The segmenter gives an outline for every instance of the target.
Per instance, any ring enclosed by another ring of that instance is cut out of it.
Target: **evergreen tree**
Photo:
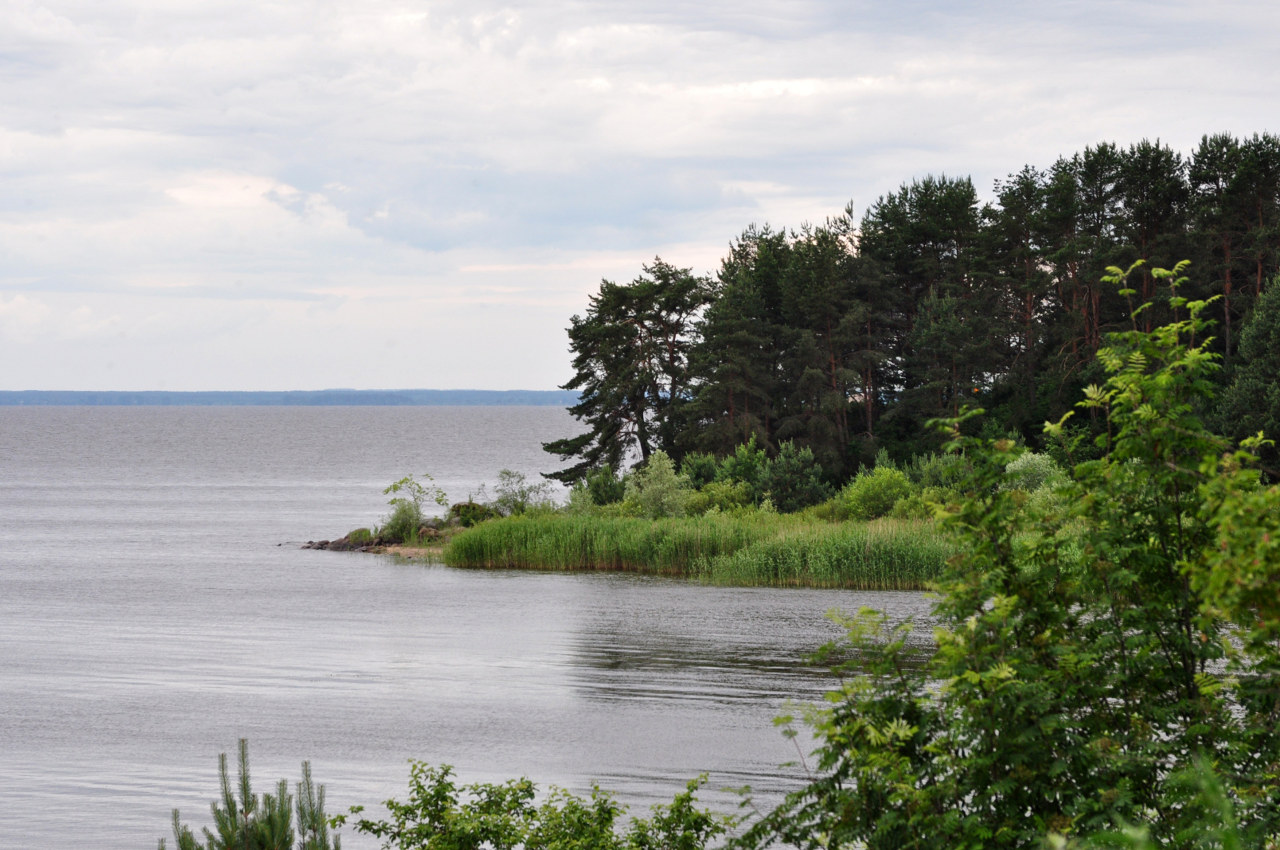
[[[857,347],[860,314],[853,311],[853,283],[858,271],[852,248],[830,227],[804,229],[793,243],[790,260],[782,279],[783,314],[788,330],[788,347],[783,363],[786,379],[783,390],[785,407],[775,436],[780,441],[795,441],[811,450],[821,466],[837,477],[843,473],[851,435],[849,422],[851,401],[860,390],[858,371],[851,362]]]
[[[621,285],[603,280],[599,292],[591,297],[586,316],[574,316],[568,329],[575,376],[561,388],[580,391],[580,401],[568,410],[590,428],[584,434],[543,444],[543,449],[564,459],[580,458],[576,464],[547,476],[570,484],[583,478],[589,471],[607,466],[618,469],[636,453],[643,462],[657,449],[675,453],[681,418],[690,398],[689,353],[693,345],[696,318],[709,299],[709,281],[656,258],[633,283]]]
[[[1006,362],[984,364],[986,372],[995,376],[995,393],[1006,425],[1023,433],[1047,419],[1037,394],[1047,325],[1056,307],[1048,257],[1048,224],[1046,212],[1046,176],[1029,165],[1021,171],[996,184],[997,205],[984,209],[984,248],[995,299],[993,315],[1000,317],[989,325],[987,334],[999,334],[1003,326],[1009,344],[1002,352]]]
[[[1234,298],[1241,245],[1248,225],[1248,211],[1240,181],[1241,152],[1239,142],[1227,133],[1204,137],[1192,155],[1188,169],[1191,192],[1194,227],[1203,248],[1199,253],[1209,278],[1219,282],[1213,287],[1222,293],[1222,318],[1220,330],[1224,360],[1229,364],[1235,348],[1234,329],[1239,309],[1239,300]]]
[[[731,452],[735,446],[754,438],[762,445],[771,445],[777,424],[776,400],[778,396],[782,354],[781,279],[791,256],[790,242],[783,233],[753,226],[731,245],[729,256],[723,259],[714,290],[714,298],[698,327],[699,339],[690,356],[696,395],[683,445],[723,455]]]
[[[1240,440],[1263,432],[1268,439],[1280,440],[1280,277],[1272,281],[1257,301],[1252,314],[1242,329],[1240,347],[1231,382],[1223,395],[1219,418],[1225,431]],[[1272,443],[1261,448],[1264,470],[1272,480],[1280,480],[1280,455]]]
[[[1239,174],[1240,186],[1248,212],[1248,228],[1244,240],[1245,250],[1252,262],[1256,296],[1261,294],[1266,280],[1274,273],[1280,260],[1280,137],[1268,133],[1254,136],[1242,142]]]

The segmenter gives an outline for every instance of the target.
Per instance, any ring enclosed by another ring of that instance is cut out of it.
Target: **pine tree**
[[[606,465],[619,470],[634,453],[645,462],[657,448],[678,456],[677,437],[691,394],[688,357],[693,344],[695,321],[709,299],[709,282],[656,258],[633,283],[621,285],[603,280],[598,293],[591,297],[586,316],[573,316],[568,331],[576,375],[561,388],[580,391],[580,401],[568,411],[590,427],[584,434],[543,444],[543,449],[566,460],[578,458],[577,464],[546,476],[569,484]]]

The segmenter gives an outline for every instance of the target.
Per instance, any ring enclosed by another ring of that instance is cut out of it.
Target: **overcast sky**
[[[996,178],[1105,140],[1126,144],[1155,137],[1189,153],[1204,133],[1280,131],[1280,2],[1165,2],[914,2],[551,1],[523,3],[372,0],[0,0],[0,389],[247,390],[438,387],[551,389],[571,376],[564,328],[603,279],[630,281],[654,255],[699,273],[714,271],[729,242],[752,222],[792,228],[837,214],[851,201],[860,215],[877,197],[925,174],[971,175],[984,199]]]

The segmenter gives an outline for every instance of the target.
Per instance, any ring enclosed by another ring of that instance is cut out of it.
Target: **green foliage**
[[[1261,294],[1250,317],[1242,329],[1239,353],[1233,369],[1232,380],[1222,397],[1220,417],[1229,433],[1241,439],[1262,432],[1270,438],[1280,437],[1280,277],[1276,277]],[[1275,451],[1274,444],[1260,447],[1261,456],[1272,480],[1280,480],[1280,454]]]
[[[717,476],[717,480],[743,483],[752,488],[753,493],[760,493],[760,481],[767,463],[767,457],[765,451],[757,446],[755,437],[753,434],[748,441],[737,446],[732,454],[725,457],[720,463],[720,470]]]
[[[720,463],[714,455],[704,452],[691,452],[682,459],[680,467],[680,473],[688,479],[692,487],[700,489],[716,480],[720,472]]]
[[[727,512],[753,508],[753,493],[751,487],[744,482],[712,481],[701,488],[689,494],[685,506],[687,514],[696,516],[705,514],[712,511]]]
[[[831,496],[831,489],[822,478],[822,470],[816,461],[813,452],[807,447],[799,448],[792,440],[780,444],[778,455],[766,462],[760,476],[759,487],[767,493],[778,511],[782,513],[792,513],[825,500]]]
[[[383,490],[384,495],[394,494],[388,503],[392,508],[392,512],[383,522],[377,533],[386,540],[399,543],[415,541],[426,518],[425,507],[430,502],[442,507],[447,504],[447,498],[443,490],[431,483],[434,479],[428,474],[424,474],[421,481],[411,474],[393,483]]]
[[[900,499],[895,503],[890,513],[893,518],[904,520],[922,520],[935,518],[946,505],[961,498],[955,491],[939,487],[925,487],[919,492]]]
[[[374,530],[367,528],[359,528],[353,530],[346,535],[346,539],[353,545],[358,546],[371,544],[375,536]]]
[[[530,482],[524,474],[507,469],[499,471],[494,497],[489,504],[495,511],[504,516],[518,515],[530,510],[547,509],[553,506],[553,489],[548,482]]]
[[[862,471],[841,491],[840,498],[845,515],[855,519],[868,520],[888,515],[899,500],[912,496],[914,489],[906,474],[890,466],[880,466],[869,471]]]
[[[1051,487],[1066,481],[1063,471],[1049,455],[1025,452],[1010,462],[1005,469],[1005,479],[1000,486],[1004,488],[1033,492],[1045,487]]]
[[[594,470],[587,474],[584,480],[586,489],[592,503],[601,506],[621,502],[625,496],[625,482],[616,473],[612,466],[606,465],[604,467]]]
[[[963,455],[952,453],[929,453],[914,456],[903,470],[914,484],[922,488],[937,488],[958,489],[969,473],[968,465]]]
[[[690,489],[687,480],[677,474],[671,459],[664,451],[655,451],[644,466],[636,470],[626,481],[624,501],[634,505],[638,514],[652,519],[683,516]]]
[[[554,787],[540,806],[535,805],[536,787],[526,778],[498,784],[482,783],[460,786],[454,781],[451,766],[434,767],[414,760],[411,764],[408,801],[386,800],[389,819],[375,820],[362,817],[363,807],[353,807],[348,815],[335,816],[335,824],[351,823],[356,832],[381,839],[386,850],[600,850],[699,850],[726,832],[733,820],[696,807],[696,791],[706,778],[694,780],[666,806],[655,806],[650,818],[632,818],[624,831],[618,821],[626,810],[595,786],[587,799]]]
[[[495,509],[489,505],[469,500],[467,501],[453,504],[449,509],[448,515],[450,519],[454,520],[464,528],[470,528],[488,520],[499,518],[500,514]]]
[[[378,536],[387,542],[396,543],[407,543],[416,539],[420,528],[425,518],[421,511],[409,501],[405,500],[395,504],[390,515],[384,518],[383,522],[378,530]]]
[[[1275,638],[1280,634],[1280,608],[1274,592],[1280,569],[1272,534],[1280,532],[1280,493],[1258,488],[1248,452],[1232,453],[1197,418],[1207,407],[1214,364],[1200,316],[1207,304],[1180,298],[1180,268],[1151,275],[1172,285],[1172,322],[1146,330],[1142,310],[1135,311],[1134,330],[1112,336],[1098,354],[1109,375],[1105,385],[1087,388],[1079,408],[1100,418],[1102,455],[1067,472],[1055,514],[1039,512],[1024,492],[999,487],[1021,450],[1010,439],[986,443],[962,436],[962,419],[951,420],[951,451],[963,450],[973,470],[964,490],[974,495],[950,508],[946,521],[959,549],[938,585],[936,652],[922,667],[909,655],[905,627],[890,630],[875,611],[845,620],[849,643],[825,651],[844,682],[825,710],[810,717],[822,739],[817,755],[819,777],[749,829],[742,846],[760,848],[776,840],[800,847],[930,848],[935,847],[1036,848],[1052,833],[1083,846],[1159,846],[1163,847],[1262,846],[1280,833],[1280,735],[1276,722],[1280,677]],[[1199,758],[1212,769],[1211,782],[1189,788],[1185,777]],[[1116,269],[1107,278],[1125,294],[1131,274]]]
[[[200,842],[190,828],[182,823],[178,809],[172,812],[172,824],[176,850],[331,850],[340,850],[339,838],[329,836],[329,822],[324,811],[324,787],[313,784],[309,762],[302,763],[302,778],[297,787],[296,809],[298,830],[296,834],[293,825],[294,799],[285,780],[280,780],[275,794],[256,795],[252,790],[248,762],[248,740],[240,739],[238,781],[234,787],[229,777],[226,753],[220,755],[219,764],[222,792],[221,801],[214,801],[211,806],[214,828],[203,828],[204,842]],[[166,842],[161,838],[159,848],[164,850]]]

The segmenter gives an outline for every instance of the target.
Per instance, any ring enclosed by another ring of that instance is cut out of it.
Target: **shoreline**
[[[411,560],[421,560],[443,562],[443,544],[429,545],[388,544],[352,545],[344,537],[336,540],[307,541],[298,547],[303,550],[319,550],[341,552],[351,552],[393,556]]]

